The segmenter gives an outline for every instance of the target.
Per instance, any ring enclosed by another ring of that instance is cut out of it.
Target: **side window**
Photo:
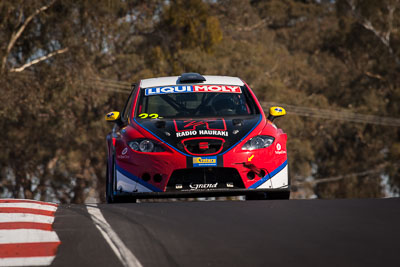
[[[136,84],[134,84],[131,92],[125,104],[121,117],[124,124],[130,123],[129,122],[129,115],[132,108],[133,102],[133,96],[136,91],[137,87]]]

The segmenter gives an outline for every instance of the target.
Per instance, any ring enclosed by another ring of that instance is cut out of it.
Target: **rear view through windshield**
[[[208,117],[235,116],[259,114],[258,110],[246,87],[234,86],[202,86],[204,90],[196,90],[195,86],[172,86],[168,87],[149,88],[141,89],[138,107],[136,113],[136,117],[143,118],[173,118],[196,117]]]

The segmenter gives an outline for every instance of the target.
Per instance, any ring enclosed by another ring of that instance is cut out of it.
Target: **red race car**
[[[272,122],[276,117],[285,115],[285,110],[281,107],[271,107],[267,118],[260,104],[249,86],[239,78],[223,76],[205,76],[195,73],[185,73],[180,76],[145,79],[134,85],[131,93],[121,114],[115,111],[106,115],[106,121],[116,122],[112,131],[107,137],[108,155],[106,185],[106,198],[109,203],[125,200],[136,201],[137,198],[180,197],[245,195],[247,199],[288,199],[290,195],[290,188],[286,145],[287,135]]]

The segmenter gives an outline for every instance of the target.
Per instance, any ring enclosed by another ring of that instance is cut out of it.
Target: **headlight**
[[[160,145],[150,140],[146,139],[142,139],[140,140],[136,140],[128,142],[129,147],[134,150],[136,151],[143,152],[161,152],[165,151]]]
[[[136,151],[140,151],[139,147],[139,143],[136,141],[131,141],[133,142],[129,142],[128,144],[132,149]]]
[[[268,136],[260,135],[254,137],[248,141],[243,145],[242,150],[253,150],[258,149],[265,148],[271,145],[274,141],[274,137]]]

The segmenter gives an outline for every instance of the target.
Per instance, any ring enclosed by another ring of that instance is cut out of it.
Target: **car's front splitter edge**
[[[133,193],[125,192],[115,192],[117,197],[124,199],[128,202],[130,198],[146,199],[153,198],[184,198],[191,197],[189,198],[204,197],[232,196],[244,196],[249,194],[260,193],[264,193],[273,195],[281,193],[286,193],[290,192],[290,187],[286,188],[274,189],[226,189],[200,190],[196,190],[172,192],[145,192],[139,193],[131,192]]]

